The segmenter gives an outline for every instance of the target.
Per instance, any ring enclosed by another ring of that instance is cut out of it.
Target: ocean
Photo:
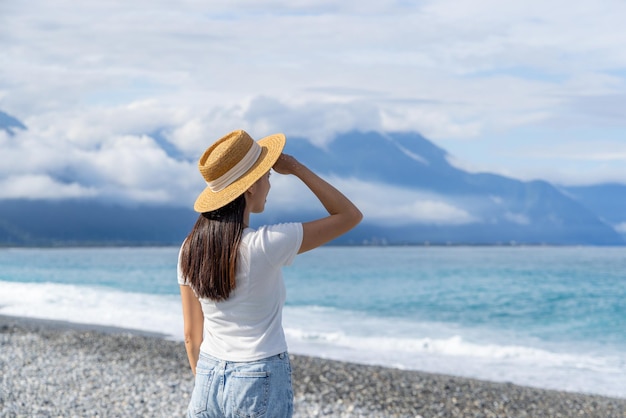
[[[283,269],[288,294],[283,321],[291,352],[339,360],[440,373],[554,389],[626,398],[626,247],[342,247],[326,246],[298,256],[293,265]],[[161,333],[174,340],[182,340],[182,316],[176,276],[177,247],[137,248],[0,248],[0,314],[114,326]]]

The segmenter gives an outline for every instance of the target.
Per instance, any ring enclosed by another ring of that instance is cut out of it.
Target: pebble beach
[[[0,417],[184,417],[193,384],[193,379],[182,342],[169,340],[160,335],[121,329],[34,319],[0,316]],[[626,399],[613,398],[524,387],[506,383],[496,383],[458,377],[341,362],[292,354],[295,417],[575,417],[626,418]]]

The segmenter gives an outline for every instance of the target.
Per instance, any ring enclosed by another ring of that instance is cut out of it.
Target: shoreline
[[[603,244],[583,243],[554,243],[530,242],[526,243],[522,242],[491,242],[483,243],[461,242],[395,242],[386,244],[380,243],[347,243],[327,244],[322,247],[326,248],[341,247],[387,248],[407,247],[434,248],[549,248],[621,248],[626,247],[626,243]],[[86,242],[75,242],[77,243],[66,242],[43,244],[23,244],[19,245],[14,243],[0,242],[0,250],[13,249],[82,249],[117,248],[180,248],[181,242],[164,243],[156,242],[142,242],[138,243],[128,242],[96,242],[92,243]]]
[[[118,416],[183,416],[193,385],[193,381],[183,342],[169,340],[162,334],[104,326],[0,315],[0,416],[16,417],[25,416],[91,415]],[[462,417],[472,416],[499,417],[626,417],[626,399],[534,388],[424,372],[350,363],[292,354],[295,417],[331,416],[336,417],[429,417],[433,416]]]

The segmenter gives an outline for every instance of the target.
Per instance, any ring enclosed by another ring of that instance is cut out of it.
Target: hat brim
[[[261,153],[254,165],[249,170],[228,186],[220,191],[216,192],[207,187],[203,190],[194,203],[194,210],[199,213],[208,212],[218,209],[231,202],[241,195],[267,172],[269,171],[276,162],[281,154],[286,141],[284,134],[274,134],[256,141],[261,148]]]

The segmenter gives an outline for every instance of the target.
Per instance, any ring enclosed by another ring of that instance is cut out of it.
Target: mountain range
[[[325,176],[376,186],[369,188],[371,207],[386,211],[396,220],[391,222],[383,217],[366,217],[361,225],[334,243],[341,244],[523,245],[626,245],[626,184],[603,184],[580,187],[564,187],[540,180],[522,181],[491,173],[471,173],[454,166],[447,152],[416,132],[353,132],[340,133],[323,148],[315,146],[305,138],[293,138],[288,141],[285,152],[294,154],[315,171]],[[0,245],[163,245],[180,243],[190,229],[197,215],[189,209],[164,206],[124,206],[88,199],[50,200],[0,199]],[[301,210],[283,207],[254,218],[257,223],[273,222],[279,219],[292,220],[305,220],[320,214],[320,209]],[[13,136],[18,129],[27,129],[23,122],[0,111],[0,129]],[[181,158],[181,152],[157,131],[150,136],[173,158]],[[424,204],[429,204],[432,212],[441,212],[442,217],[419,217]],[[402,202],[396,195],[398,191],[411,198],[411,202]]]

